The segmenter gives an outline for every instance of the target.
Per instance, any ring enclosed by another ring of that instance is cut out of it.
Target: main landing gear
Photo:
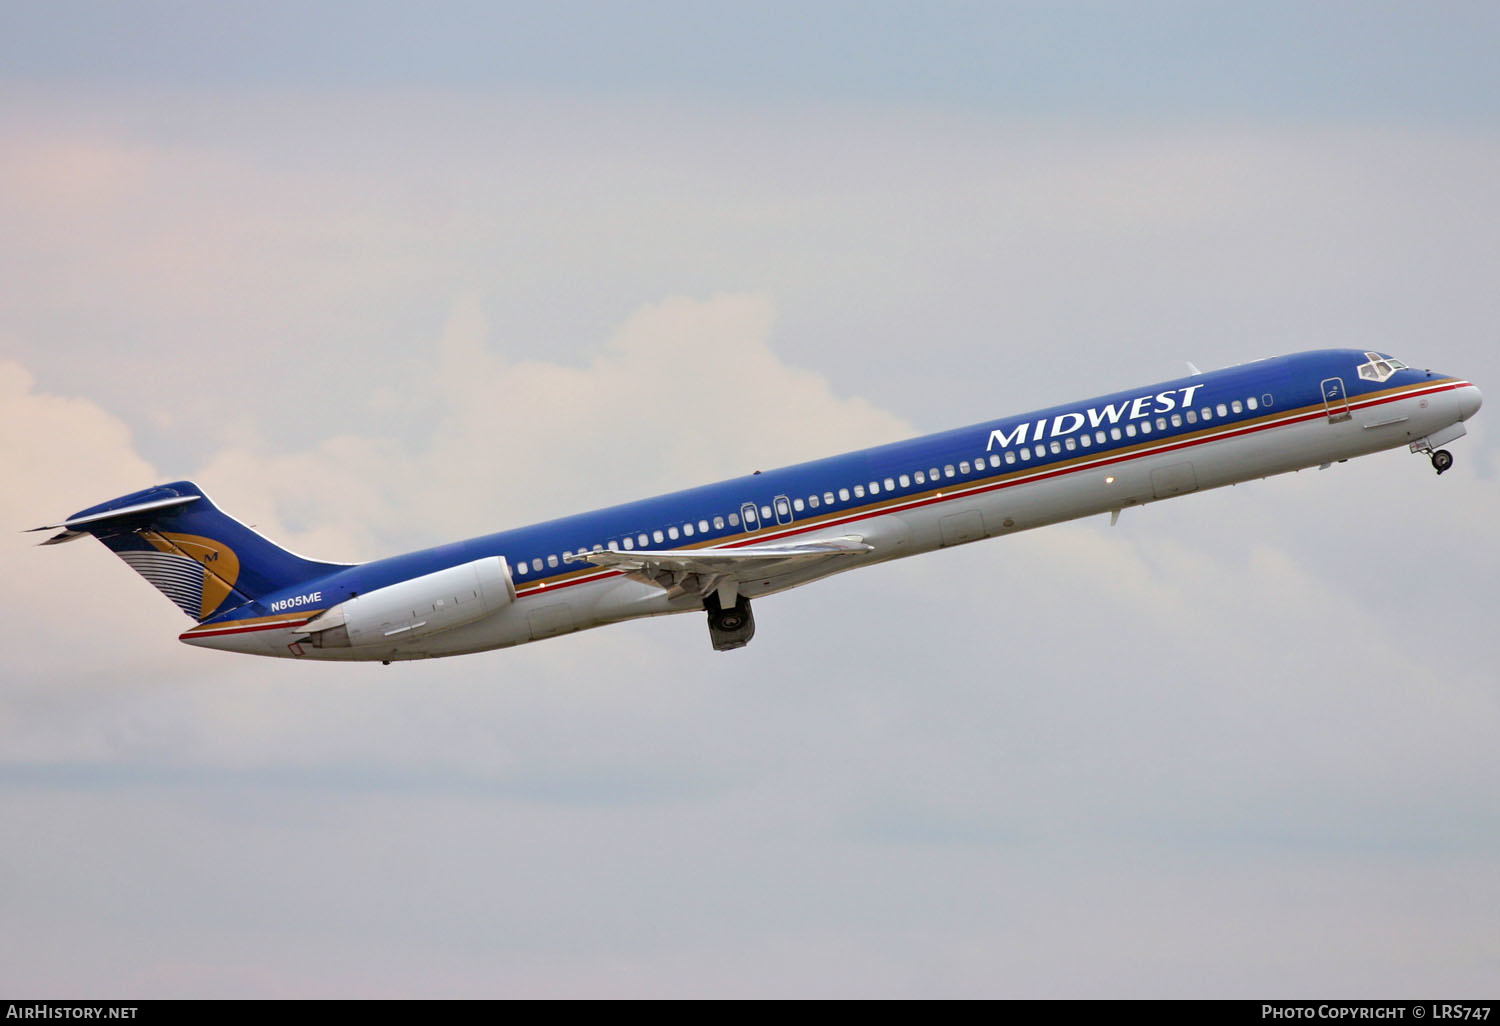
[[[713,647],[716,651],[727,651],[743,647],[754,637],[755,625],[749,599],[741,594],[737,596],[732,606],[723,609],[717,591],[710,591],[704,598],[709,630]]]
[[[1453,458],[1450,452],[1444,449],[1440,449],[1431,453],[1431,462],[1437,474],[1440,475],[1453,466]]]

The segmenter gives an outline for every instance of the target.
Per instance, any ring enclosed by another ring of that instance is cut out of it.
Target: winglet
[[[1189,370],[1191,375],[1198,376],[1202,374],[1202,371],[1191,361],[1185,361],[1186,365]]]

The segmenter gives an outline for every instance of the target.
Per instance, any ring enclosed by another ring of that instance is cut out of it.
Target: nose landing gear
[[[1453,466],[1453,458],[1450,452],[1438,447],[1466,435],[1466,428],[1461,421],[1428,435],[1410,442],[1408,448],[1413,453],[1421,452],[1429,456],[1433,467],[1437,474],[1441,475]]]

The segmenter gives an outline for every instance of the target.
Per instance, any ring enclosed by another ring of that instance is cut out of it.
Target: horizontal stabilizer
[[[65,530],[38,544],[45,546],[61,544],[89,536],[87,532],[67,530]],[[46,530],[51,528],[38,528],[30,530]]]
[[[202,497],[198,495],[187,495],[163,499],[104,511],[85,516],[76,516],[59,524],[47,525],[31,529],[27,533],[64,528],[71,534],[76,536],[78,528],[87,525],[97,525],[106,521],[155,512],[197,501]],[[41,544],[52,544],[73,539],[59,536]]]

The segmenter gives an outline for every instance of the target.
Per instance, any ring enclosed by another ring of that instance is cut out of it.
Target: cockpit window
[[[1374,352],[1366,351],[1367,362],[1358,366],[1358,373],[1360,378],[1371,381],[1384,382],[1398,370],[1405,369],[1406,365],[1400,361],[1386,357]]]

